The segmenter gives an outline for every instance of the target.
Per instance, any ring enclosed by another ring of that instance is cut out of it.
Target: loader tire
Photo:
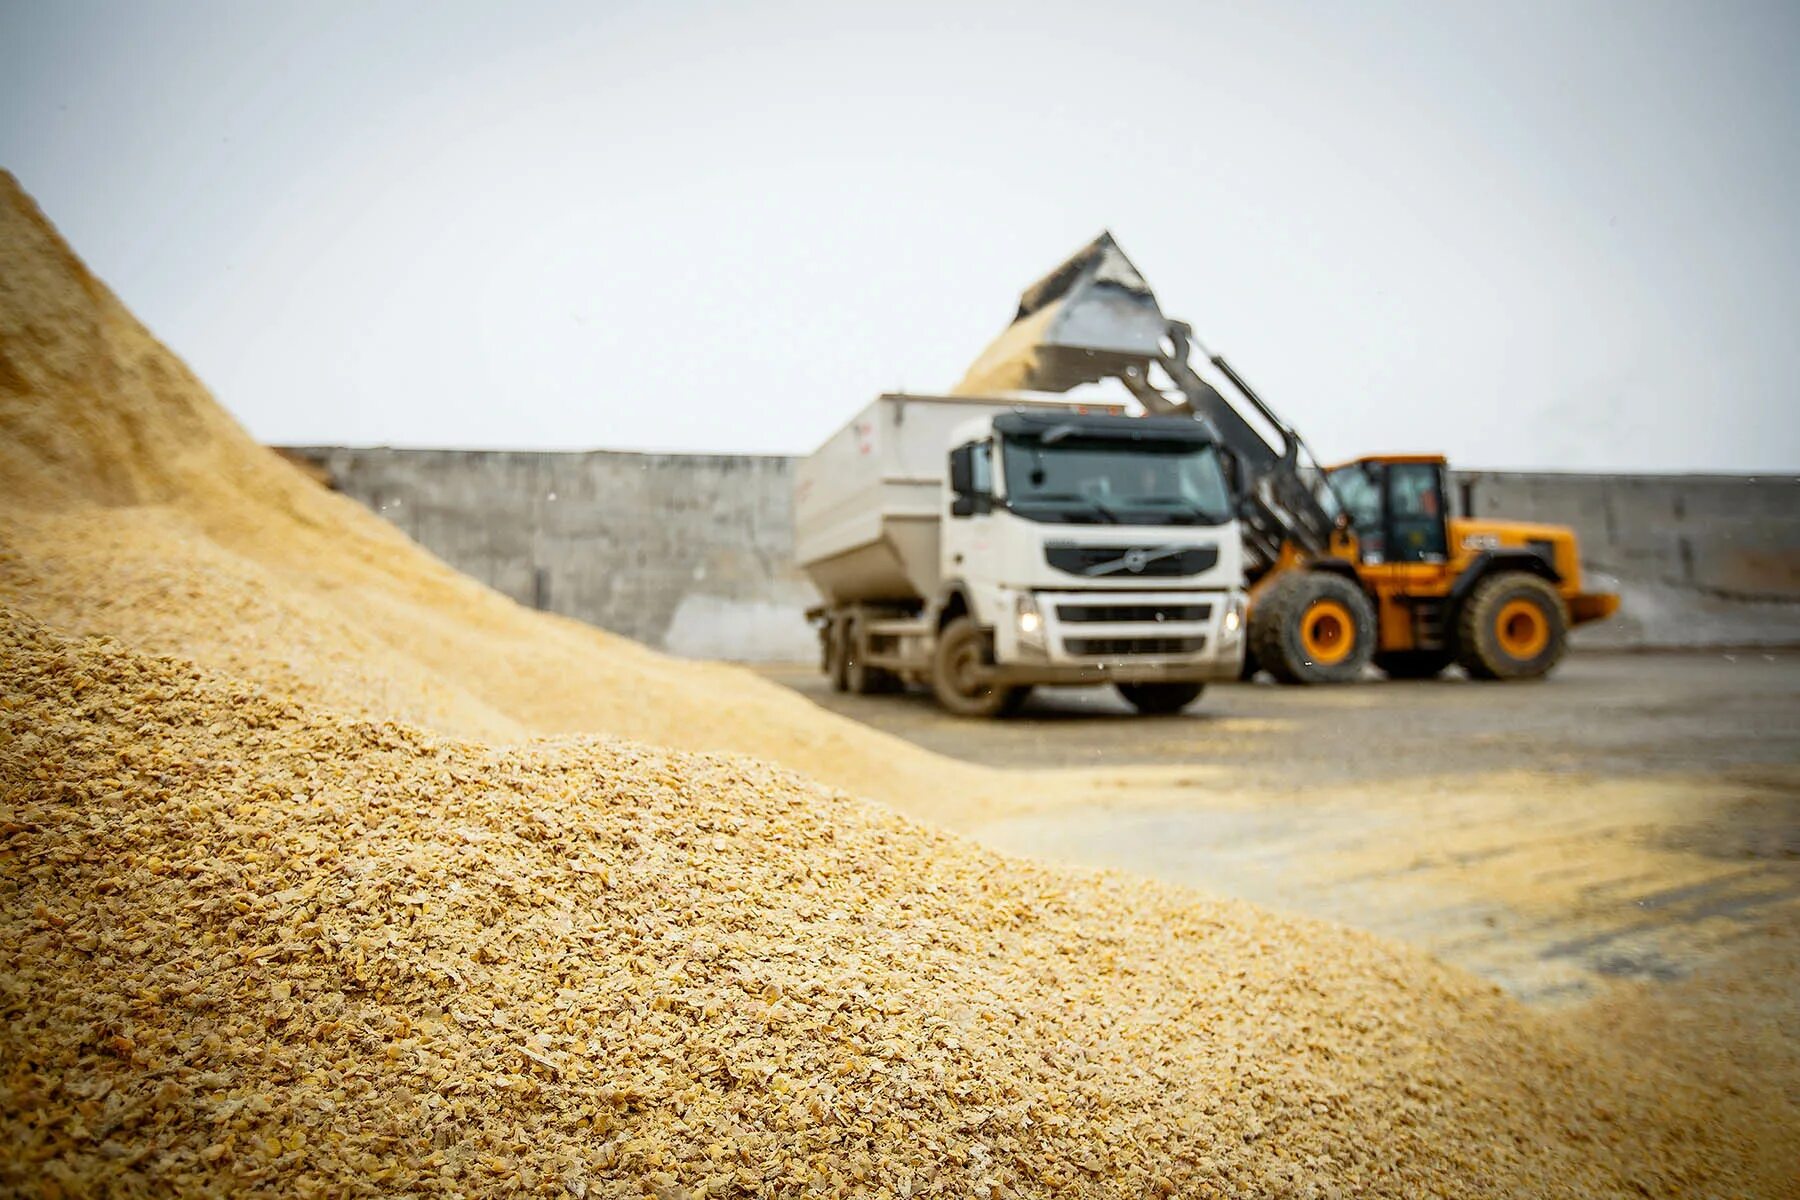
[[[1401,680],[1422,680],[1436,678],[1454,662],[1454,655],[1447,651],[1415,651],[1378,652],[1374,656],[1374,665],[1390,679]]]
[[[1283,684],[1349,683],[1360,678],[1371,661],[1377,641],[1376,613],[1371,602],[1356,584],[1338,575],[1320,571],[1295,571],[1275,580],[1255,601],[1250,627],[1251,649],[1260,665]]]
[[[987,638],[971,616],[960,616],[949,622],[940,633],[933,655],[931,679],[933,693],[941,707],[957,716],[996,717],[1012,712],[1022,703],[1029,689],[985,684],[973,678],[972,672],[988,660]]]
[[[1199,683],[1119,683],[1114,685],[1116,690],[1140,715],[1165,715],[1177,713],[1202,695],[1203,685]]]
[[[1494,574],[1477,585],[1457,615],[1456,659],[1474,679],[1509,680],[1538,678],[1548,673],[1566,653],[1568,621],[1564,601],[1552,584],[1536,575],[1517,570]]]

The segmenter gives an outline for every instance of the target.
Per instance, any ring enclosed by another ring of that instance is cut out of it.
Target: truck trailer
[[[976,396],[882,394],[796,468],[796,557],[824,600],[808,614],[819,630],[822,667],[837,690],[874,693],[927,684],[944,708],[960,715],[995,716],[1014,710],[1037,685],[1112,685],[1139,713],[1173,713],[1198,698],[1206,681],[1237,679],[1243,665],[1245,601],[1241,535],[1216,429],[1189,416],[1130,416],[1121,405]]]

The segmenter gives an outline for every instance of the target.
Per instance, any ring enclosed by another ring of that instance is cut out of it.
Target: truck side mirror
[[[950,463],[949,480],[952,493],[951,516],[964,517],[992,512],[993,496],[986,490],[990,485],[985,471],[978,471],[977,454],[986,452],[986,446],[976,443],[972,443],[952,449],[949,457]]]
[[[956,447],[950,453],[950,487],[952,492],[959,500],[972,497],[975,491],[974,480],[974,444]]]

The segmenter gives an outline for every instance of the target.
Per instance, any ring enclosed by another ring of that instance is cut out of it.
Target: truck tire
[[[951,620],[940,633],[933,653],[931,683],[935,698],[945,710],[960,716],[994,717],[1013,711],[1022,703],[1029,688],[987,686],[972,678],[971,672],[986,660],[986,638],[971,616],[964,615]]]
[[[850,693],[860,695],[880,694],[899,690],[900,682],[898,676],[885,669],[869,665],[858,648],[862,640],[856,625],[858,619],[852,618],[846,624],[844,647],[846,688]]]
[[[1251,648],[1257,660],[1277,681],[1286,684],[1349,683],[1360,678],[1373,657],[1378,637],[1375,608],[1358,585],[1334,573],[1300,569],[1277,578],[1256,600],[1250,624]]]
[[[1119,683],[1114,685],[1117,692],[1139,713],[1145,715],[1165,715],[1177,713],[1198,698],[1204,690],[1201,683],[1148,682],[1144,683]]]
[[[1462,606],[1457,618],[1456,658],[1474,679],[1507,680],[1538,678],[1548,673],[1566,653],[1568,620],[1564,601],[1553,585],[1542,577],[1522,571],[1503,571],[1482,580]]]
[[[1413,651],[1378,652],[1374,656],[1374,665],[1390,679],[1401,680],[1420,680],[1436,678],[1454,661],[1454,655],[1448,651]]]
[[[847,670],[847,620],[843,618],[834,618],[826,635],[826,670],[833,692],[846,692],[849,686]]]

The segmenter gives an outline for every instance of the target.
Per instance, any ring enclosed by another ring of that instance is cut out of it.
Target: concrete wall
[[[305,448],[286,451],[336,487],[377,511],[454,566],[524,603],[584,620],[678,654],[755,661],[810,660],[817,644],[801,613],[817,598],[792,563],[791,459],[773,456]],[[1800,480],[1789,478],[1466,472],[1455,477],[1457,507],[1466,499],[1471,515],[1568,524],[1577,529],[1588,571],[1614,579],[1625,600],[1619,617],[1579,633],[1584,644],[1626,646],[1800,645]]]
[[[422,450],[382,448],[300,447],[283,452],[312,465],[331,485],[367,505],[445,561],[524,604],[581,619],[677,654],[754,661],[809,660],[817,655],[817,642],[802,613],[817,598],[792,563],[791,459],[769,456]]]

